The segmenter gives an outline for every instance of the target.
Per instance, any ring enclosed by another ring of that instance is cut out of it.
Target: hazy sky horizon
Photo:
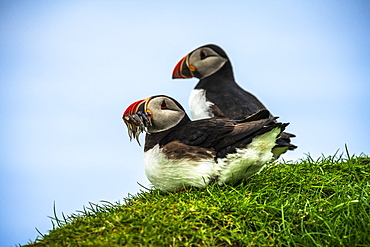
[[[369,107],[370,71],[370,1],[230,1],[226,2],[186,1],[50,1],[15,1],[0,2],[0,23],[1,153],[1,196],[4,207],[0,214],[1,229],[0,238],[3,246],[14,246],[35,239],[38,234],[34,227],[45,233],[53,227],[48,216],[52,216],[54,201],[58,213],[69,214],[81,209],[90,202],[97,203],[102,200],[114,202],[140,191],[138,183],[149,186],[143,170],[143,150],[135,141],[129,142],[126,127],[121,119],[123,111],[133,102],[157,94],[165,94],[177,99],[189,114],[188,97],[198,79],[171,80],[172,71],[177,62],[190,51],[202,45],[211,43],[219,45],[226,51],[232,63],[236,79],[239,85],[259,98],[269,110],[283,122],[291,122],[286,131],[298,135],[292,140],[299,148],[283,156],[285,160],[297,160],[309,153],[315,159],[323,155],[333,155],[338,149],[341,154],[346,143],[351,154],[370,153]]]

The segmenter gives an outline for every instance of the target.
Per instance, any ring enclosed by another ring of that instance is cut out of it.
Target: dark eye
[[[202,50],[200,53],[200,58],[203,59],[207,57],[207,54]]]
[[[161,109],[168,109],[168,107],[165,101],[163,100],[161,104]]]

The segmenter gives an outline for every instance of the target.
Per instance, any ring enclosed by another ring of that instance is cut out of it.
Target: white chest
[[[161,153],[158,144],[156,146],[144,153],[144,167],[146,175],[150,182],[157,188],[164,191],[174,191],[183,189],[187,187],[192,186],[201,188],[206,186],[213,178],[219,174],[219,168],[213,159],[209,159],[201,161],[193,161],[186,159],[172,160],[168,160],[165,154]]]
[[[189,98],[189,103],[191,115],[194,121],[195,120],[209,118],[214,117],[214,116],[210,109],[213,104],[210,102],[206,101],[205,90],[203,89],[195,89],[191,91]]]

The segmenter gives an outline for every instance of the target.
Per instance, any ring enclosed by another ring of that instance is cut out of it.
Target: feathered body
[[[193,119],[200,119],[216,117],[234,119],[243,119],[262,110],[266,110],[266,108],[259,99],[249,92],[243,89],[236,83],[231,63],[225,51],[218,46],[212,44],[199,47],[182,58],[176,66],[173,72],[173,78],[190,78],[195,77],[200,79],[194,89],[190,94],[189,101],[190,111]],[[288,150],[293,150],[298,147],[292,144],[290,139],[296,135],[284,132],[277,141],[276,145],[273,150],[275,159]]]
[[[142,116],[144,111],[149,113],[151,120],[136,120],[135,126],[145,126],[147,130],[144,149],[144,161],[145,173],[154,186],[164,191],[175,191],[190,187],[203,187],[211,183],[215,182],[221,185],[225,183],[235,184],[260,172],[264,165],[272,160],[273,156],[271,150],[275,145],[276,140],[287,125],[276,121],[276,117],[268,117],[269,111],[263,110],[247,118],[239,120],[233,120],[225,118],[214,118],[191,121],[180,104],[175,100],[167,96],[160,95],[151,97],[138,103],[136,102],[125,111],[124,120],[130,125],[134,124],[132,119],[138,115]]]

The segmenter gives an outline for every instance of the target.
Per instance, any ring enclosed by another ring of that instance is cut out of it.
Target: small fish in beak
[[[141,146],[139,139],[140,134],[144,131],[148,133],[146,128],[149,126],[152,126],[151,117],[151,113],[150,111],[146,111],[144,110],[147,100],[141,100],[136,102],[135,102],[128,107],[125,111],[122,117],[122,118],[128,129],[128,134],[131,142],[132,138],[135,138],[140,146]]]

